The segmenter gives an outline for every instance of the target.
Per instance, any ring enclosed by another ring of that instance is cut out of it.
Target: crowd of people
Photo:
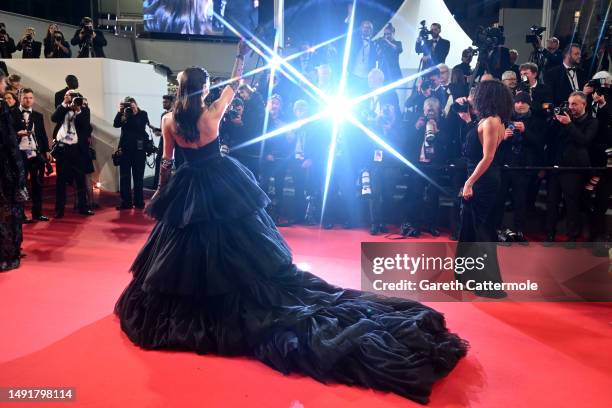
[[[371,141],[364,132],[346,125],[340,131],[335,148],[334,168],[323,215],[323,227],[369,225],[372,234],[387,232],[387,224],[401,223],[401,235],[416,238],[425,232],[438,237],[442,223],[441,196],[453,202],[448,221],[452,239],[457,237],[460,203],[456,197],[466,178],[465,159],[465,137],[478,124],[478,113],[471,104],[473,49],[464,50],[461,63],[451,69],[445,64],[450,42],[440,37],[441,25],[433,23],[429,40],[418,39],[415,50],[423,55],[424,73],[402,107],[395,89],[367,99],[353,110],[359,119],[418,168],[418,173],[409,169],[390,153]],[[547,242],[555,242],[558,223],[563,213],[568,224],[565,229],[570,247],[582,236],[584,213],[589,215],[588,238],[594,241],[606,241],[605,216],[611,191],[610,175],[605,170],[612,145],[610,130],[610,109],[607,101],[612,76],[605,70],[587,78],[582,62],[580,44],[570,44],[561,52],[557,38],[548,40],[543,67],[531,62],[519,63],[517,50],[509,50],[508,64],[483,71],[479,80],[498,78],[510,89],[514,98],[514,111],[496,161],[505,168],[495,213],[499,241],[526,243],[527,218],[535,208],[541,192],[548,192],[542,202],[546,207],[545,223],[542,227]],[[319,223],[332,124],[330,119],[308,124],[263,142],[244,146],[244,142],[261,134],[267,110],[267,133],[320,111],[322,104],[278,74],[269,91],[270,77],[264,76],[257,88],[244,84],[222,124],[220,135],[224,150],[248,166],[258,178],[262,187],[273,199],[272,211],[280,225]],[[397,80],[402,42],[394,40],[394,26],[387,25],[381,38],[372,40],[372,23],[364,21],[353,40],[348,69],[349,93],[359,96]],[[297,58],[296,68],[322,90],[331,94],[339,76],[341,52],[324,48],[317,53],[306,53]],[[293,199],[288,201],[290,190],[284,184],[292,179]],[[512,218],[505,216],[508,208],[513,210]],[[408,186],[403,195],[400,186]]]
[[[388,23],[379,39],[373,39],[373,24],[365,20],[356,31],[349,51],[347,91],[351,97],[373,93],[353,107],[352,114],[401,155],[401,159],[370,139],[366,132],[346,123],[341,124],[333,148],[333,169],[330,180],[326,180],[334,116],[311,122],[307,118],[327,107],[327,103],[309,94],[280,74],[265,73],[258,82],[243,82],[221,123],[219,138],[222,152],[237,159],[250,169],[273,202],[268,209],[278,225],[321,223],[326,230],[340,224],[347,228],[369,225],[371,234],[386,233],[390,224],[399,224],[402,237],[440,236],[440,227],[448,227],[452,239],[457,239],[461,204],[460,191],[466,182],[466,138],[478,125],[479,113],[472,104],[474,84],[496,77],[512,92],[515,110],[507,123],[504,140],[495,159],[503,169],[500,191],[495,196],[494,221],[500,242],[527,243],[528,218],[539,202],[546,210],[542,230],[548,243],[555,242],[560,218],[566,217],[565,231],[570,247],[583,235],[583,216],[588,215],[588,239],[601,242],[609,239],[605,217],[612,188],[612,177],[606,169],[611,160],[610,108],[607,102],[612,77],[606,70],[587,76],[588,67],[601,67],[605,60],[582,62],[582,47],[571,43],[561,52],[557,38],[549,39],[542,64],[520,63],[517,51],[508,49],[509,59],[503,64],[490,64],[479,74],[472,68],[473,48],[463,50],[461,62],[451,68],[446,63],[451,41],[441,38],[442,26],[434,22],[427,38],[419,37],[414,50],[422,55],[422,73],[408,98],[401,104],[396,88],[380,93],[375,90],[402,78],[398,57],[403,51],[402,42],[395,39],[395,28]],[[67,184],[76,187],[75,207],[82,215],[92,215],[96,206],[92,192],[95,152],[91,147],[92,129],[87,101],[78,91],[78,80],[72,74],[65,78],[67,86],[55,95],[56,112],[50,117],[56,125],[51,138],[46,135],[42,115],[32,110],[36,92],[23,86],[17,74],[1,78],[3,158],[7,164],[15,148],[21,161],[3,176],[3,224],[1,237],[18,241],[22,222],[49,221],[42,209],[42,183],[55,160],[57,175],[55,218],[63,218]],[[130,97],[122,100],[113,124],[122,131],[114,163],[120,167],[120,202],[116,209],[144,208],[144,168],[150,141],[145,127],[151,127],[147,113]],[[303,53],[292,62],[301,75],[329,95],[336,92],[342,68],[342,51],[331,45],[314,51],[311,44],[302,44]],[[104,37],[86,19],[71,41],[81,45],[83,37],[89,38],[78,56],[103,55]],[[51,27],[42,48],[46,58],[70,56],[70,49],[56,27]],[[266,140],[251,144],[252,139],[302,120],[306,123]],[[13,48],[38,54],[42,46],[24,46],[23,40],[35,39],[34,30],[28,30]],[[0,29],[0,50],[10,56],[13,40]],[[214,85],[222,80],[217,77],[205,102],[209,106],[220,96]],[[164,115],[173,110],[173,94],[163,97]],[[26,217],[23,208],[26,196],[31,197],[31,218]],[[19,261],[3,253],[1,269]],[[443,199],[452,204],[447,215],[440,206]],[[418,170],[406,167],[403,158],[411,162]],[[177,168],[182,163],[181,157],[175,157]],[[159,159],[154,184],[159,178]]]
[[[79,58],[97,57],[101,58],[105,57],[103,48],[108,44],[102,31],[94,27],[93,20],[89,17],[83,17],[79,27],[74,33],[69,42],[64,34],[55,23],[49,24],[46,34],[42,40],[37,40],[36,30],[32,27],[26,27],[17,42],[7,31],[5,23],[0,22],[0,58],[8,59],[13,58],[13,53],[20,52],[23,59],[49,58],[72,58],[71,45],[77,47],[78,51],[75,56]]]

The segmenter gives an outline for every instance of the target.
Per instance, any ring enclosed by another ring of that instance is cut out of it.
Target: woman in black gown
[[[251,356],[284,373],[302,373],[323,382],[338,382],[390,391],[422,403],[427,403],[434,382],[450,372],[467,350],[467,343],[446,329],[443,314],[414,301],[383,297],[355,290],[336,287],[309,273],[298,270],[293,264],[290,249],[264,209],[270,201],[247,168],[234,159],[220,154],[217,136],[219,123],[236,90],[229,85],[209,108],[203,107],[203,100],[208,92],[208,76],[204,68],[194,67],[181,72],[174,112],[165,116],[163,125],[164,156],[159,189],[145,211],[159,221],[132,266],[133,278],[114,308],[123,330],[134,343],[146,349],[175,349],[232,356]],[[185,163],[169,178],[173,149],[185,155]],[[232,77],[241,76],[245,46],[241,45]]]
[[[24,217],[23,203],[27,199],[25,173],[22,158],[17,145],[17,137],[11,123],[8,108],[4,101],[0,101],[0,272],[19,268],[21,255],[20,247],[23,239],[22,228]],[[6,85],[3,73],[0,70],[0,97],[4,94]]]
[[[495,228],[494,211],[501,181],[500,174],[500,156],[498,148],[505,137],[505,123],[509,122],[513,108],[513,99],[509,89],[498,80],[487,80],[479,83],[475,91],[473,105],[480,118],[478,127],[469,132],[466,137],[465,152],[469,177],[466,181],[462,190],[463,201],[461,212],[461,224],[456,257],[469,257],[474,258],[486,256],[485,268],[480,271],[475,269],[456,276],[459,281],[465,283],[469,281],[502,283],[497,256],[497,249]],[[477,296],[493,298],[502,298],[508,295],[502,290],[487,290],[475,290]]]

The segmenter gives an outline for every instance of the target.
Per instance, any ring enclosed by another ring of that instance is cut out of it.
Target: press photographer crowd
[[[600,244],[594,251],[607,254],[605,243],[610,241],[610,231],[606,229],[606,214],[612,189],[612,158],[611,109],[607,103],[612,77],[610,73],[610,40],[606,37],[590,50],[578,43],[562,44],[553,36],[541,47],[543,27],[532,27],[526,41],[533,45],[533,52],[527,59],[505,46],[503,27],[495,26],[480,30],[472,47],[463,50],[461,61],[446,61],[453,40],[443,39],[441,24],[422,24],[414,48],[421,57],[420,75],[402,104],[396,88],[364,100],[352,109],[363,124],[414,165],[418,172],[372,141],[363,129],[342,124],[333,148],[334,163],[324,205],[322,209],[334,118],[308,123],[256,144],[248,141],[328,108],[279,72],[271,81],[269,70],[257,81],[244,80],[222,121],[219,139],[222,153],[235,157],[250,169],[273,201],[269,209],[278,225],[321,224],[323,228],[368,226],[372,235],[389,232],[389,226],[397,225],[401,237],[439,236],[444,229],[456,241],[461,203],[460,192],[467,178],[465,142],[468,134],[477,130],[479,117],[470,100],[479,81],[501,80],[514,95],[514,111],[494,160],[504,169],[495,214],[499,242],[528,244],[528,235],[552,244],[557,240],[557,228],[562,226],[568,248],[583,239]],[[55,95],[56,110],[50,118],[56,125],[50,139],[45,131],[42,114],[32,110],[37,92],[22,85],[18,75],[0,76],[1,114],[0,124],[2,173],[0,177],[1,212],[6,219],[0,222],[0,238],[21,243],[23,223],[50,220],[43,212],[42,191],[45,176],[56,171],[55,219],[64,217],[67,184],[76,188],[75,209],[84,216],[91,216],[96,206],[92,192],[95,154],[91,147],[92,129],[87,98],[79,93],[77,77],[67,75],[66,86]],[[146,162],[164,147],[154,145],[147,127],[159,136],[159,131],[132,97],[122,99],[112,125],[122,130],[114,160],[120,175],[119,210],[144,209],[144,174]],[[380,38],[373,39],[373,23],[364,20],[355,32],[348,64],[348,91],[353,97],[366,94],[402,78],[399,60],[404,45],[395,38],[395,27],[387,23]],[[296,69],[324,92],[333,93],[339,82],[344,51],[331,45],[314,50],[311,44],[303,43],[301,56],[292,61]],[[0,51],[4,59],[19,49],[25,58],[49,58],[71,57],[70,48],[56,25],[51,25],[42,45],[33,29],[27,29],[16,44],[0,23]],[[86,17],[70,42],[79,46],[78,57],[103,56],[104,36]],[[0,271],[19,264],[19,254],[0,254]],[[219,96],[221,78],[215,78],[204,104],[209,105]],[[174,95],[163,96],[164,115],[173,110]],[[160,154],[157,154],[154,186],[158,183]],[[31,207],[31,219],[25,216],[24,207]],[[182,157],[175,157],[177,168]]]

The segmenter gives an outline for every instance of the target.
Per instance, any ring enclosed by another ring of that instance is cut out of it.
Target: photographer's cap
[[[515,103],[520,102],[526,103],[530,105],[532,104],[532,99],[528,92],[519,92],[515,95],[514,100]]]

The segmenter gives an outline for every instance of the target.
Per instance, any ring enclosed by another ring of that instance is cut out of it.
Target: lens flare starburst
[[[444,193],[444,189],[425,174],[414,164],[362,122],[354,115],[353,110],[355,106],[372,98],[407,84],[428,73],[437,67],[430,68],[413,75],[403,78],[367,93],[352,97],[347,96],[347,89],[349,77],[348,71],[354,28],[356,4],[356,0],[353,0],[353,5],[346,34],[333,38],[311,48],[317,49],[335,42],[344,37],[345,41],[342,59],[342,68],[337,90],[333,93],[327,93],[315,85],[303,74],[289,63],[309,50],[283,57],[279,54],[279,36],[275,36],[274,44],[272,48],[244,27],[239,25],[235,26],[224,20],[222,16],[215,14],[218,19],[233,33],[247,42],[251,49],[264,60],[265,65],[243,74],[243,78],[265,71],[270,70],[268,98],[271,94],[275,75],[281,74],[308,95],[315,100],[316,104],[324,108],[308,117],[287,124],[271,131],[267,130],[268,117],[266,113],[264,131],[262,135],[232,148],[235,150],[279,136],[300,128],[306,124],[321,120],[332,121],[331,134],[326,167],[321,216],[322,222],[327,202],[334,166],[339,135],[343,131],[344,125],[352,125],[359,129],[376,144],[403,163]],[[233,78],[216,86],[222,86],[236,78]]]

